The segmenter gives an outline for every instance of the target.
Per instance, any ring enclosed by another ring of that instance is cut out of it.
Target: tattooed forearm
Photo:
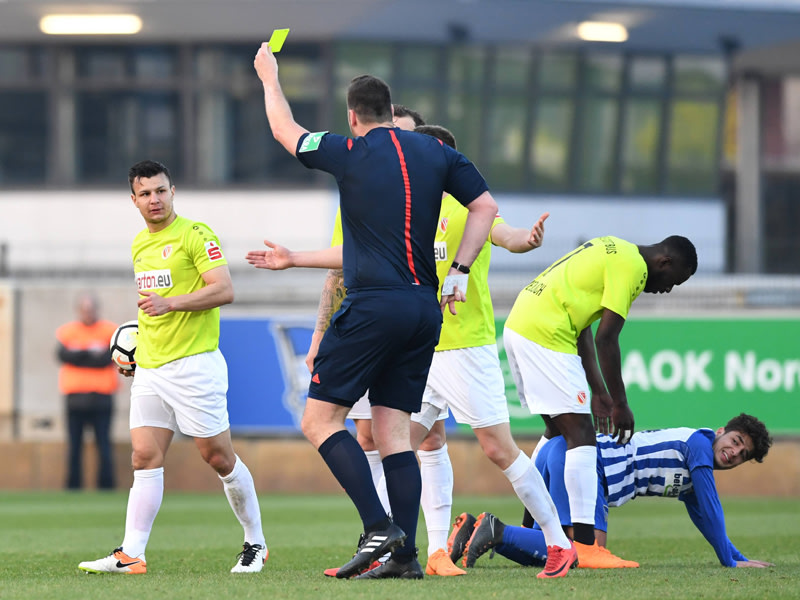
[[[340,307],[346,294],[346,290],[344,286],[343,273],[342,269],[332,269],[329,270],[324,283],[318,309],[316,331],[323,332],[328,328],[332,316]]]

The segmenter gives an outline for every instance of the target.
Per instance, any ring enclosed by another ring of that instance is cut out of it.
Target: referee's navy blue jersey
[[[446,190],[465,206],[489,189],[485,180],[471,162],[460,153],[430,136],[394,128],[379,127],[356,139],[328,133],[322,137],[317,148],[304,151],[303,143],[310,134],[303,135],[298,142],[297,157],[306,167],[323,170],[335,176],[339,187],[343,235],[343,261],[344,283],[348,291],[367,288],[392,288],[416,285],[438,287],[434,254],[434,240],[439,217],[442,193]]]

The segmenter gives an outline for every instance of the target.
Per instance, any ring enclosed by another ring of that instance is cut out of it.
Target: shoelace
[[[243,550],[238,554],[238,558],[243,566],[249,566],[255,559],[261,547],[259,544],[251,545],[249,543],[245,542],[243,546]]]
[[[554,570],[561,560],[561,554],[568,549],[563,549],[559,547],[553,546],[548,546],[548,557],[544,569],[545,572],[549,572]]]

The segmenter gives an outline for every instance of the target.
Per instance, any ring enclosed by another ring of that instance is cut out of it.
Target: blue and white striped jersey
[[[635,432],[629,444],[618,446],[609,435],[597,435],[598,465],[604,473],[607,506],[619,506],[637,496],[650,496],[673,497],[683,501],[693,522],[714,549],[721,563],[730,567],[736,566],[736,561],[746,561],[746,557],[734,546],[727,536],[723,512],[716,489],[713,474],[714,465],[713,444],[716,434],[712,429],[673,428],[669,429]]]
[[[680,497],[693,488],[691,470],[703,466],[713,468],[713,454],[710,448],[716,434],[711,429],[674,428],[636,432],[628,444],[620,446],[609,435],[597,435],[598,451],[606,477],[608,506],[619,506],[636,496]]]
[[[714,481],[713,443],[716,435],[712,429],[675,428],[636,432],[625,446],[620,446],[608,435],[597,434],[598,462],[598,494],[595,515],[595,529],[608,531],[608,507],[621,505],[638,496],[658,496],[678,499],[683,502],[693,523],[712,546],[722,564],[733,568],[737,561],[747,560],[727,537],[724,516]],[[562,525],[571,526],[569,501],[564,480],[566,441],[558,435],[548,442],[537,455],[536,466],[541,472],[558,512]]]

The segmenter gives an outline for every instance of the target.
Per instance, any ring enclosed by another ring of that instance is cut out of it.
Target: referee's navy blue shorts
[[[349,291],[339,311],[335,313],[323,337],[315,361],[308,395],[312,398],[350,407],[369,389],[370,404],[383,406],[411,413],[419,411],[433,354],[439,339],[442,316],[435,289],[422,287],[399,288]]]

